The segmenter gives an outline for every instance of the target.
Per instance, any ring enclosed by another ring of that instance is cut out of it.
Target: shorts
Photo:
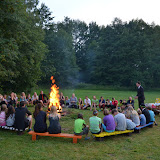
[[[88,134],[89,130],[89,129],[90,128],[86,127],[82,129],[84,130],[80,133],[73,133],[76,135],[83,135]]]

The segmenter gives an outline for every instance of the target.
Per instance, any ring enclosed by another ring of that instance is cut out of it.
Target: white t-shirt
[[[33,100],[38,100],[38,96],[35,97],[33,94],[32,99]]]
[[[88,101],[87,99],[84,99],[84,103],[85,105],[89,104],[91,107],[91,101],[88,97]]]

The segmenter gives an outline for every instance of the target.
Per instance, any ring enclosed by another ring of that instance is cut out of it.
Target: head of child
[[[23,93],[22,91],[21,96],[24,97],[25,95],[24,91]]]
[[[104,109],[103,113],[105,116],[110,114],[109,110],[108,109]]]
[[[35,110],[33,114],[34,116],[34,119],[42,109],[43,111],[43,108],[41,103],[39,103],[35,106]]]
[[[57,110],[56,106],[52,106],[50,112],[50,114],[54,114],[53,115],[57,114]]]
[[[25,101],[21,101],[20,103],[20,107],[25,107],[26,102]]]
[[[112,101],[115,101],[115,98],[113,96]]]
[[[96,96],[93,96],[93,99],[96,100]]]
[[[65,99],[68,100],[68,96],[66,96]]]
[[[0,112],[6,112],[7,110],[7,105],[6,104],[2,104]]]
[[[81,102],[81,100],[83,99],[79,98],[79,102]]]
[[[147,107],[143,104],[140,106],[142,110],[146,108]]]
[[[119,100],[120,103],[122,103],[122,100]]]
[[[149,110],[152,110],[152,107],[150,106],[145,107]]]
[[[142,112],[139,108],[137,111],[138,115],[141,115],[142,113]]]
[[[13,106],[12,105],[8,106],[8,108],[7,115],[10,116],[8,115],[13,115],[14,112],[15,114],[15,110]]]
[[[96,110],[93,111],[93,116],[97,116],[98,115],[98,111]]]
[[[81,114],[79,113],[77,117],[79,119],[83,119],[83,114]]]
[[[114,116],[118,114],[119,112],[118,113],[117,109],[113,109],[112,112],[112,113]]]
[[[129,111],[133,111],[133,107],[130,105],[129,105],[127,110]]]
[[[88,96],[85,96],[85,99],[88,100]]]

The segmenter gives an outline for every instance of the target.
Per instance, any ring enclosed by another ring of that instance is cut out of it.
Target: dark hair
[[[138,80],[137,83],[141,85],[141,84]]]
[[[94,114],[96,116],[98,113],[97,109],[96,111],[95,109],[93,112],[93,116]]]
[[[83,114],[80,114],[79,112],[78,117],[79,118],[83,119]]]
[[[25,102],[23,101],[20,102],[20,107],[21,107],[25,106]]]
[[[11,114],[12,116],[15,112],[15,110],[13,106],[11,104],[9,107],[8,105],[8,110],[6,114],[6,120]]]
[[[122,100],[118,100],[121,102],[122,104]]]
[[[35,107],[35,111],[34,111],[33,116],[34,118],[39,114],[41,107],[42,109],[42,104],[40,103],[38,103]]]
[[[113,109],[112,112],[113,115],[115,112],[118,112],[117,109]]]

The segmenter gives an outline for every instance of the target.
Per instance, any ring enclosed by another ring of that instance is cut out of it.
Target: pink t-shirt
[[[6,116],[4,111],[3,110],[0,114],[0,126],[5,126],[6,124],[5,118]]]

